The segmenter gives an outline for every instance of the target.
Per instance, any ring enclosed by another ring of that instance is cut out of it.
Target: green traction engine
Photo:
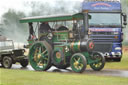
[[[88,38],[88,22],[91,17],[86,10],[84,13],[79,13],[71,15],[63,15],[53,16],[39,17],[35,17],[23,18],[19,21],[22,23],[28,23],[29,25],[29,36],[28,41],[29,45],[26,46],[29,48],[29,60],[31,65],[35,70],[40,71],[44,71],[48,70],[51,66],[54,66],[60,69],[66,69],[67,67],[71,67],[74,72],[78,72],[79,73],[84,72],[84,71],[88,64],[91,68],[96,71],[100,71],[104,67],[105,63],[105,59],[102,53],[98,52],[93,52],[93,50],[95,46],[92,40]]]

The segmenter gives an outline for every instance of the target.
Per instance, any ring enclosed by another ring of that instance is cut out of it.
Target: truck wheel
[[[12,58],[7,56],[5,56],[4,58],[3,56],[2,62],[2,66],[5,68],[11,68],[12,64]]]
[[[26,67],[28,64],[28,60],[26,59],[24,59],[20,61],[20,63],[22,67]]]
[[[83,54],[79,53],[77,53],[73,55],[70,61],[70,63],[71,67],[74,72],[81,73],[85,71],[87,64],[86,58]]]
[[[93,54],[92,59],[92,60],[96,60],[96,62],[95,63],[91,63],[90,66],[93,70],[98,71],[102,70],[104,68],[105,62],[105,58],[102,53],[97,52]]]

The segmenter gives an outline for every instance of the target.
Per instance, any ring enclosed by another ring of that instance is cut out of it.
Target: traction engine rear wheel
[[[70,62],[71,67],[74,72],[81,73],[85,71],[87,63],[86,59],[84,55],[80,53],[77,53],[73,55]]]
[[[42,42],[38,42],[34,43],[30,49],[29,56],[29,60],[31,65],[35,70],[40,71],[44,71],[48,70],[51,66],[51,54],[52,48],[50,44],[49,44],[45,41],[40,41]]]
[[[105,62],[105,58],[102,53],[97,52],[93,54],[92,58],[93,60],[97,60],[97,62],[90,64],[90,66],[93,70],[98,71],[102,70],[104,68]]]

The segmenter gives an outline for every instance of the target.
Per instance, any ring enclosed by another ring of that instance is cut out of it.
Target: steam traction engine
[[[98,71],[102,69],[104,67],[105,63],[105,59],[101,52],[93,52],[94,46],[94,44],[92,40],[88,38],[87,32],[88,28],[88,19],[91,19],[91,16],[87,14],[89,13],[87,11],[83,13],[79,13],[72,15],[64,15],[54,16],[40,17],[36,17],[24,18],[19,21],[22,23],[28,23],[29,25],[29,32],[30,30],[28,42],[30,44],[26,47],[29,47],[29,60],[31,65],[35,70],[40,71],[45,71],[49,69],[52,65],[58,67],[56,68],[65,69],[70,66],[74,72],[76,72],[80,73],[84,71],[87,65],[91,65],[89,66],[94,70]],[[36,25],[32,23],[37,22],[37,27]],[[33,30],[34,26],[36,27],[34,31],[34,28]],[[72,27],[70,26],[73,25]],[[38,29],[38,33],[37,31]]]

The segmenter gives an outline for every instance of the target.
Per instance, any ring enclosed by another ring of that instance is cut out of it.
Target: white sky
[[[28,1],[40,1],[40,2],[49,2],[49,3],[53,3],[54,1],[57,1],[57,0],[0,0],[0,18],[2,14],[5,13],[6,11],[8,11],[9,8],[11,8],[17,10],[17,11],[19,10],[19,11],[23,11],[26,10],[26,11],[29,10],[29,8],[26,9],[26,7],[25,8],[23,4],[24,4],[24,2],[28,2]],[[83,0],[70,0],[70,1],[81,1],[82,2]],[[69,0],[65,0],[65,1],[69,1]],[[120,1],[120,0],[117,1]],[[58,1],[59,1],[59,0]],[[70,5],[70,4],[69,4]]]
[[[12,8],[16,10],[20,10],[23,11],[24,9],[27,10],[24,6],[24,4],[23,6],[24,2],[33,1],[48,2],[51,3],[57,0],[0,0],[0,18],[1,16],[1,15],[7,11],[8,11],[9,8]],[[81,1],[81,2],[84,0],[69,0],[71,1]],[[59,1],[60,0],[58,0],[58,1]],[[68,0],[67,0],[67,1],[68,1]]]

